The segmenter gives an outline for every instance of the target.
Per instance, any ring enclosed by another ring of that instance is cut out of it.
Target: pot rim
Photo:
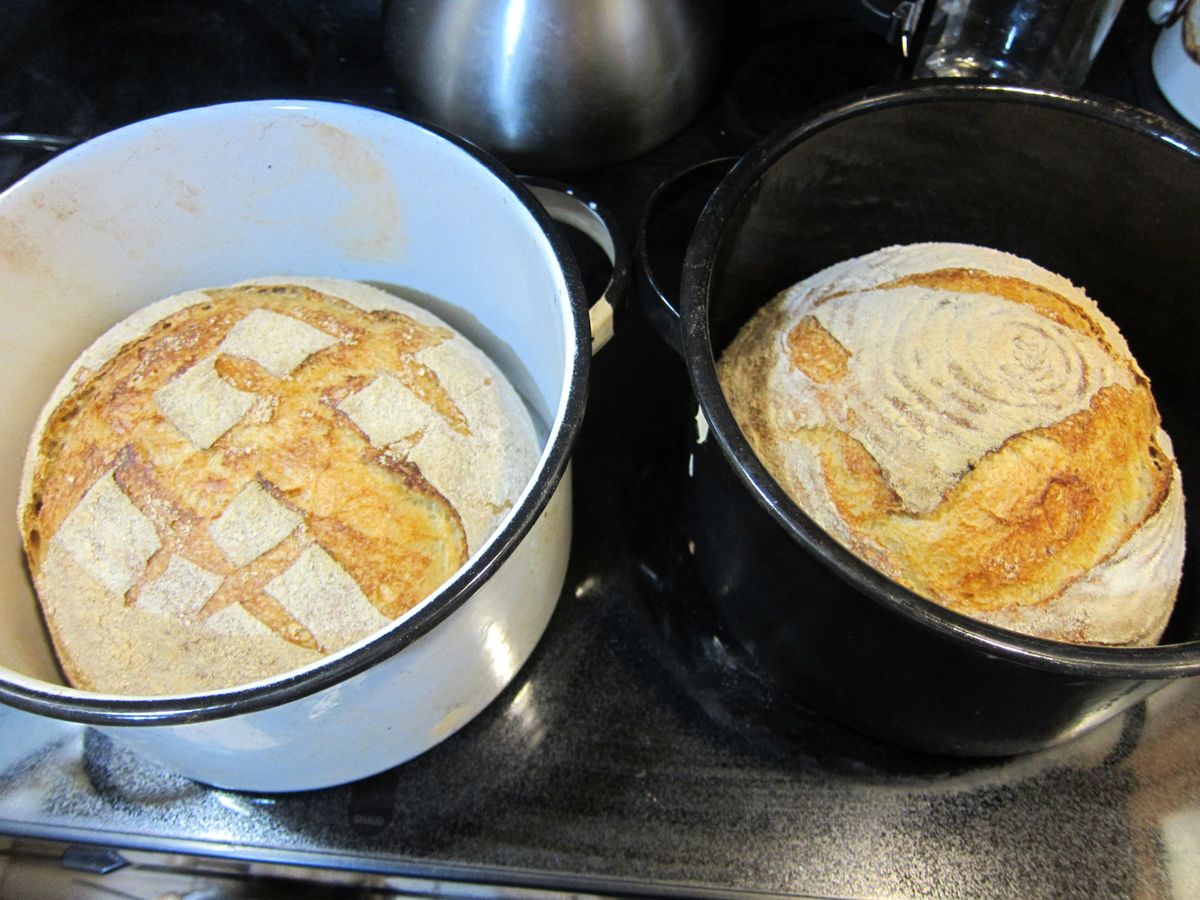
[[[155,124],[223,108],[248,107],[291,111],[340,107],[392,118],[440,137],[489,171],[533,218],[549,245],[566,287],[574,340],[565,397],[551,422],[550,437],[520,505],[479,553],[409,614],[380,633],[326,659],[272,678],[211,692],[153,696],[126,696],[85,691],[41,681],[0,667],[0,701],[14,707],[53,718],[90,725],[153,726],[211,721],[253,712],[295,701],[341,683],[403,650],[462,606],[515,550],[547,507],[566,471],[583,418],[591,362],[590,331],[586,293],[577,263],[550,215],[522,181],[493,156],[462,137],[419,118],[376,107],[336,100],[314,98],[234,101],[181,110],[131,123],[81,142],[45,164],[63,165],[77,152],[129,130],[142,130]],[[36,168],[14,184],[34,175]]]
[[[685,361],[701,413],[733,472],[759,503],[796,543],[875,603],[920,625],[986,653],[1041,668],[1088,677],[1158,680],[1200,674],[1200,640],[1141,648],[1077,645],[1029,636],[978,621],[929,601],[869,566],[831,537],[794,503],[762,465],[734,420],[717,376],[708,316],[709,296],[716,255],[728,221],[744,197],[775,162],[811,136],[875,110],[931,102],[975,101],[1032,104],[1105,121],[1163,143],[1200,160],[1200,140],[1157,116],[1122,103],[1087,94],[956,79],[933,79],[915,84],[874,88],[823,106],[800,122],[762,141],[741,158],[716,189],[698,220],[685,257],[681,295],[681,330]]]

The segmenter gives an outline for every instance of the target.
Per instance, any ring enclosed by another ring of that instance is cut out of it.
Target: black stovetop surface
[[[401,875],[449,884],[631,893],[786,893],[823,896],[1183,896],[1200,882],[1200,689],[1180,683],[1069,745],[1021,757],[968,762],[904,752],[846,730],[776,691],[722,635],[691,575],[674,520],[692,416],[684,369],[635,309],[594,364],[587,417],[575,454],[575,539],[566,585],[548,632],[512,685],[482,715],[438,747],[400,768],[349,786],[295,795],[255,796],[205,788],[157,769],[92,730],[0,708],[0,834]],[[0,33],[0,130],[80,138],[171,109],[250,97],[329,97],[395,108],[380,43],[377,2],[235,1],[90,2],[9,2],[7,39]],[[704,111],[685,131],[643,158],[565,177],[614,211],[631,243],[644,205],[654,187],[682,167],[716,156],[736,154],[820,102],[904,74],[889,48],[843,15],[840,3],[760,2],[737,7],[725,67]],[[1147,70],[1153,30],[1136,4],[1123,13],[1086,87],[1172,117]],[[37,152],[0,154],[0,181],[39,161]]]

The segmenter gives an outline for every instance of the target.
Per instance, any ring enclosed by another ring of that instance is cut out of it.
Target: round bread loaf
[[[765,467],[795,502],[827,532],[870,565],[928,599],[983,621],[1027,634],[1068,642],[1131,646],[1154,644],[1165,629],[1179,584],[1184,550],[1184,512],[1181,480],[1148,383],[1118,329],[1078,287],[1025,259],[961,243],[894,246],[833,266],[778,294],[748,322],[722,356],[717,371],[736,420]]]
[[[58,385],[37,424],[26,458],[18,512],[28,565],[61,666],[72,686],[116,694],[157,695],[207,691],[265,678],[317,660],[382,629],[435,590],[478,550],[522,493],[540,450],[532,419],[513,387],[485,354],[434,315],[394,295],[363,284],[329,279],[263,279],[225,288],[187,292],[148,306],[112,328],[83,353]]]

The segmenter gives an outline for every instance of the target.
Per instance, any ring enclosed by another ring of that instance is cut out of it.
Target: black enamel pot
[[[1162,644],[1147,650],[1077,646],[1028,637],[976,622],[923,599],[862,563],[813,523],[766,472],[736,426],[717,379],[714,360],[750,315],[776,292],[833,263],[891,244],[925,241],[964,241],[1024,255],[1084,286],[1120,327],[1149,375],[1187,485],[1200,478],[1200,383],[1193,360],[1200,323],[1200,255],[1195,251],[1200,207],[1200,138],[1145,113],[1100,99],[991,85],[933,82],[874,92],[822,111],[745,155],[720,182],[699,218],[684,260],[677,336],[699,408],[685,517],[699,576],[731,633],[771,676],[809,705],[862,732],[919,750],[969,756],[1019,753],[1060,743],[1121,712],[1172,680],[1200,674],[1200,604],[1194,558],[1187,559],[1177,607]]]

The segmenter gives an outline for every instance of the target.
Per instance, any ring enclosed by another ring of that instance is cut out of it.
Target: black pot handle
[[[52,156],[78,143],[78,139],[58,135],[18,132],[0,132],[0,151],[5,152],[5,164],[0,172],[0,190],[6,187],[45,162]]]
[[[911,57],[915,49],[917,32],[922,29],[924,22],[922,15],[928,0],[852,0],[850,7],[852,17],[869,30],[877,34],[899,50],[904,59]]]
[[[27,133],[0,132],[0,146],[9,149],[21,149],[36,150],[51,153],[57,153],[77,143],[76,139],[55,135]]]
[[[616,220],[605,207],[571,186],[535,176],[520,176],[522,180],[555,221],[573,228],[586,236],[599,246],[611,263],[611,271],[607,283],[598,297],[588,297],[590,305],[589,316],[591,327],[593,354],[601,349],[614,335],[617,322],[628,297],[631,277],[631,267],[629,251]]]
[[[666,343],[682,356],[679,297],[684,253],[698,219],[709,197],[736,161],[737,157],[719,157],[691,166],[676,173],[661,183],[650,196],[642,212],[635,249],[635,291],[641,311]]]

